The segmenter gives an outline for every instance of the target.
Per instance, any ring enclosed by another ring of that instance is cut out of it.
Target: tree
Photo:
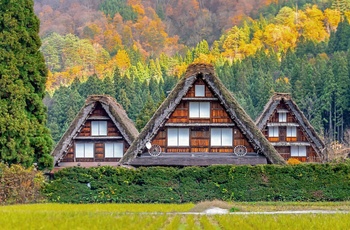
[[[39,31],[39,21],[34,13],[32,0],[19,0],[15,1],[0,1],[0,8],[0,109],[0,155],[1,161],[11,164],[18,163],[29,166],[36,162],[41,168],[48,167],[52,167],[53,161],[50,153],[53,143],[49,130],[45,127],[46,119],[46,109],[43,103],[43,99],[45,95],[45,84],[47,77],[47,68],[42,54],[39,50],[41,43],[38,33]]]

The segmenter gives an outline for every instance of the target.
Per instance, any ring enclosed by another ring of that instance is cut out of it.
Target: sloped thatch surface
[[[291,95],[287,93],[276,93],[270,98],[269,102],[265,106],[263,111],[259,117],[257,118],[256,123],[257,127],[261,130],[266,126],[270,116],[281,102],[284,101],[294,115],[297,120],[299,124],[303,129],[310,143],[315,150],[319,157],[325,158],[325,146],[323,142],[318,135],[313,127],[303,113],[292,99]]]
[[[134,158],[143,151],[147,142],[152,140],[159,130],[160,127],[162,127],[181,100],[192,86],[199,75],[203,76],[203,79],[211,89],[227,111],[233,120],[251,142],[256,152],[261,153],[266,156],[271,163],[280,164],[286,163],[283,159],[270,144],[248,115],[245,112],[232,95],[215,74],[213,65],[204,64],[191,64],[188,68],[183,78],[178,83],[166,99],[161,105],[141,132],[137,139],[135,140],[121,160],[123,164],[131,163]]]
[[[73,142],[73,138],[77,135],[80,130],[81,126],[85,123],[95,106],[99,102],[106,111],[123,136],[126,141],[131,145],[138,135],[138,132],[133,123],[128,117],[125,111],[120,104],[117,103],[115,99],[109,96],[103,95],[90,95],[87,99],[84,105],[75,118],[71,123],[68,129],[64,134],[60,140],[51,154],[54,158],[54,165],[61,159],[63,158],[67,149],[71,146]]]

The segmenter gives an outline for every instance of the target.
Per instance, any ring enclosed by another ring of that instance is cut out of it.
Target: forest
[[[91,94],[107,94],[115,97],[124,108],[139,130],[145,125],[159,105],[183,74],[189,64],[195,62],[212,63],[215,67],[217,75],[238,100],[253,120],[257,117],[270,97],[275,92],[291,93],[295,101],[327,144],[335,143],[350,144],[350,89],[350,24],[350,3],[346,0],[303,0],[295,1],[277,0],[221,1],[201,0],[184,1],[128,0],[63,0],[59,2],[52,0],[35,0],[35,12],[41,21],[40,32],[42,43],[41,50],[44,55],[49,72],[44,102],[48,108],[48,125],[54,141],[58,141],[82,106],[87,96]]]

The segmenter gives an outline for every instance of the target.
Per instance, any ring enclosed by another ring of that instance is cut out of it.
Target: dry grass
[[[190,211],[191,212],[202,212],[208,209],[216,207],[224,209],[231,209],[234,205],[231,203],[226,202],[224,201],[218,200],[214,200],[212,201],[205,201],[197,203]]]

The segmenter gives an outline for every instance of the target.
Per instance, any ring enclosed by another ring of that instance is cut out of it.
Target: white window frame
[[[188,147],[190,142],[190,132],[189,128],[168,128],[167,131],[167,145],[170,147]],[[172,134],[171,133],[175,134],[175,137],[170,135]]]
[[[91,121],[91,136],[107,136],[107,131],[108,133],[107,129],[108,131],[107,121]]]
[[[75,143],[75,157],[78,158],[94,158],[94,143],[88,142],[81,142],[79,143]]]
[[[105,158],[119,158],[123,157],[124,151],[124,146],[123,142],[106,142],[105,145],[104,154],[105,152]],[[112,150],[112,152],[111,154],[106,151],[108,150]]]
[[[291,146],[291,157],[306,157],[307,155],[307,153],[306,146]]]
[[[285,112],[279,112],[279,122],[287,122],[287,113]]]
[[[272,126],[268,127],[268,137],[279,137],[279,127],[277,126]]]
[[[210,118],[210,102],[189,102],[189,117],[192,118]],[[195,108],[196,107],[198,108]]]
[[[205,85],[195,85],[195,97],[204,97],[205,95]]]
[[[232,128],[211,128],[211,140],[210,142],[212,147],[223,146],[232,147],[233,145],[233,132]],[[219,135],[219,139],[217,136],[215,136],[214,132],[220,133]],[[228,138],[225,138],[226,137]]]
[[[290,127],[289,125],[287,128],[286,138],[287,137],[297,137],[297,130],[295,126]]]

